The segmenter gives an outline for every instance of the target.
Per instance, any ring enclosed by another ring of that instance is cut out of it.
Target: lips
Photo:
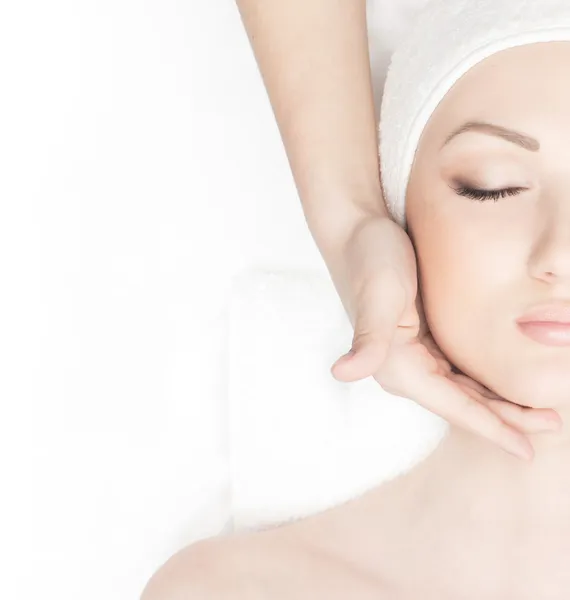
[[[517,320],[518,323],[541,322],[561,323],[570,325],[570,303],[566,303],[562,304],[550,304],[533,307]]]
[[[553,346],[570,346],[570,302],[537,305],[528,311],[516,321],[519,328],[522,333],[531,339],[544,345]]]

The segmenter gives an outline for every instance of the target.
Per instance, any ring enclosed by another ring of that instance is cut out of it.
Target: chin
[[[453,366],[504,399],[522,406],[537,408],[570,408],[570,353],[567,348],[545,349],[530,348],[510,340],[506,343],[503,335],[493,335],[493,331],[484,333],[484,339],[468,330],[463,331],[463,337],[458,337],[457,332],[462,330],[459,325],[454,329],[443,327],[439,328],[428,320],[430,330],[436,343]]]
[[[496,393],[510,401],[520,405],[535,408],[545,408],[570,407],[570,365],[543,364],[523,366],[519,365],[510,369],[505,368],[500,382],[490,388]],[[507,375],[510,370],[511,376]]]

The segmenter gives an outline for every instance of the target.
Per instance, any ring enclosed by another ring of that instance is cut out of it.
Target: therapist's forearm
[[[236,0],[275,115],[309,228],[326,261],[331,261],[356,224],[368,215],[388,215],[381,192],[375,120],[367,37],[365,0]]]

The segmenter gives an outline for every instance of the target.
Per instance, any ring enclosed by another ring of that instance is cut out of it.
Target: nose
[[[541,231],[533,248],[529,263],[529,273],[534,278],[552,284],[567,284],[570,288],[570,210],[566,210],[563,215],[560,211],[550,217],[547,222],[542,225]]]

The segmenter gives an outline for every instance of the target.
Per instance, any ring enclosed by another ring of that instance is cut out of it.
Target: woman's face
[[[502,51],[477,65],[455,84],[433,114],[420,141],[408,187],[406,214],[409,232],[417,251],[421,293],[427,320],[436,342],[454,365],[507,400],[530,407],[570,406],[570,347],[541,344],[523,334],[515,321],[537,304],[566,302],[570,311],[570,76],[570,42],[534,44]],[[488,198],[473,190],[506,190]]]

